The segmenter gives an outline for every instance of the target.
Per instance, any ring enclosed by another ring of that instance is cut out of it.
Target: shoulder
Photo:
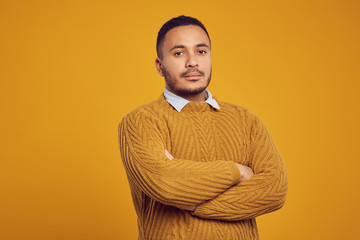
[[[216,99],[216,101],[218,101],[220,108],[225,116],[229,119],[231,118],[235,118],[237,123],[253,136],[256,136],[259,132],[263,131],[267,131],[267,129],[264,123],[259,116],[250,110],[242,106],[241,106],[231,103],[226,102]]]
[[[137,107],[125,115],[121,121],[122,122],[132,122],[145,120],[148,121],[158,121],[159,117],[167,106],[166,102],[163,97],[163,95],[162,94],[159,98],[151,102],[142,105]]]
[[[225,114],[234,115],[232,116],[240,117],[240,118],[252,123],[260,120],[258,116],[253,112],[247,108],[244,107],[236,104],[230,103],[220,100],[217,98],[215,98],[219,105],[222,112]]]

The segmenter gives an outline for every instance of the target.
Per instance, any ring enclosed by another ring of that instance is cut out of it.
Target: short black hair
[[[200,27],[205,31],[210,41],[210,37],[204,25],[197,19],[192,17],[182,15],[171,19],[164,24],[161,28],[158,33],[156,47],[156,49],[158,57],[162,57],[161,49],[166,33],[172,29],[176,27],[190,25],[195,25]]]

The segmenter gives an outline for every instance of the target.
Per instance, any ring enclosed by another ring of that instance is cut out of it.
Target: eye
[[[205,54],[208,53],[204,50],[199,50],[198,52],[201,54]]]
[[[183,55],[183,52],[175,52],[174,54],[175,56],[179,56]]]

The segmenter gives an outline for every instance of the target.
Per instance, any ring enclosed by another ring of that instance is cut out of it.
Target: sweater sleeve
[[[251,135],[250,156],[250,167],[254,172],[254,176],[250,179],[244,182],[239,183],[213,199],[198,205],[193,214],[199,217],[207,219],[213,219],[231,221],[235,221],[253,218],[266,213],[274,211],[282,207],[285,201],[287,190],[287,175],[285,165],[280,154],[273,141],[270,134],[260,119],[256,118],[255,125],[252,129]]]
[[[119,125],[119,141],[120,151],[124,166],[129,180],[142,190],[146,195],[155,200],[166,205],[195,205],[211,199],[222,193],[239,181],[240,177],[240,173],[235,163],[230,161],[219,161],[208,163],[182,159],[176,159],[171,160],[167,158],[164,152],[166,145],[161,129],[165,127],[161,125],[161,121],[154,114],[142,111],[135,114],[129,114],[125,116]]]

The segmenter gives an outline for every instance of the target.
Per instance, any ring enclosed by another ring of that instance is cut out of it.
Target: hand
[[[177,205],[173,205],[176,207],[180,209],[192,212],[195,211],[196,207],[195,205],[193,206],[189,206]]]
[[[166,156],[171,160],[175,159],[174,158],[168,151],[169,150],[164,149],[166,150],[164,151]]]
[[[253,170],[249,167],[241,164],[236,163],[236,164],[239,169],[241,175],[240,182],[242,182],[250,179],[254,174]]]

